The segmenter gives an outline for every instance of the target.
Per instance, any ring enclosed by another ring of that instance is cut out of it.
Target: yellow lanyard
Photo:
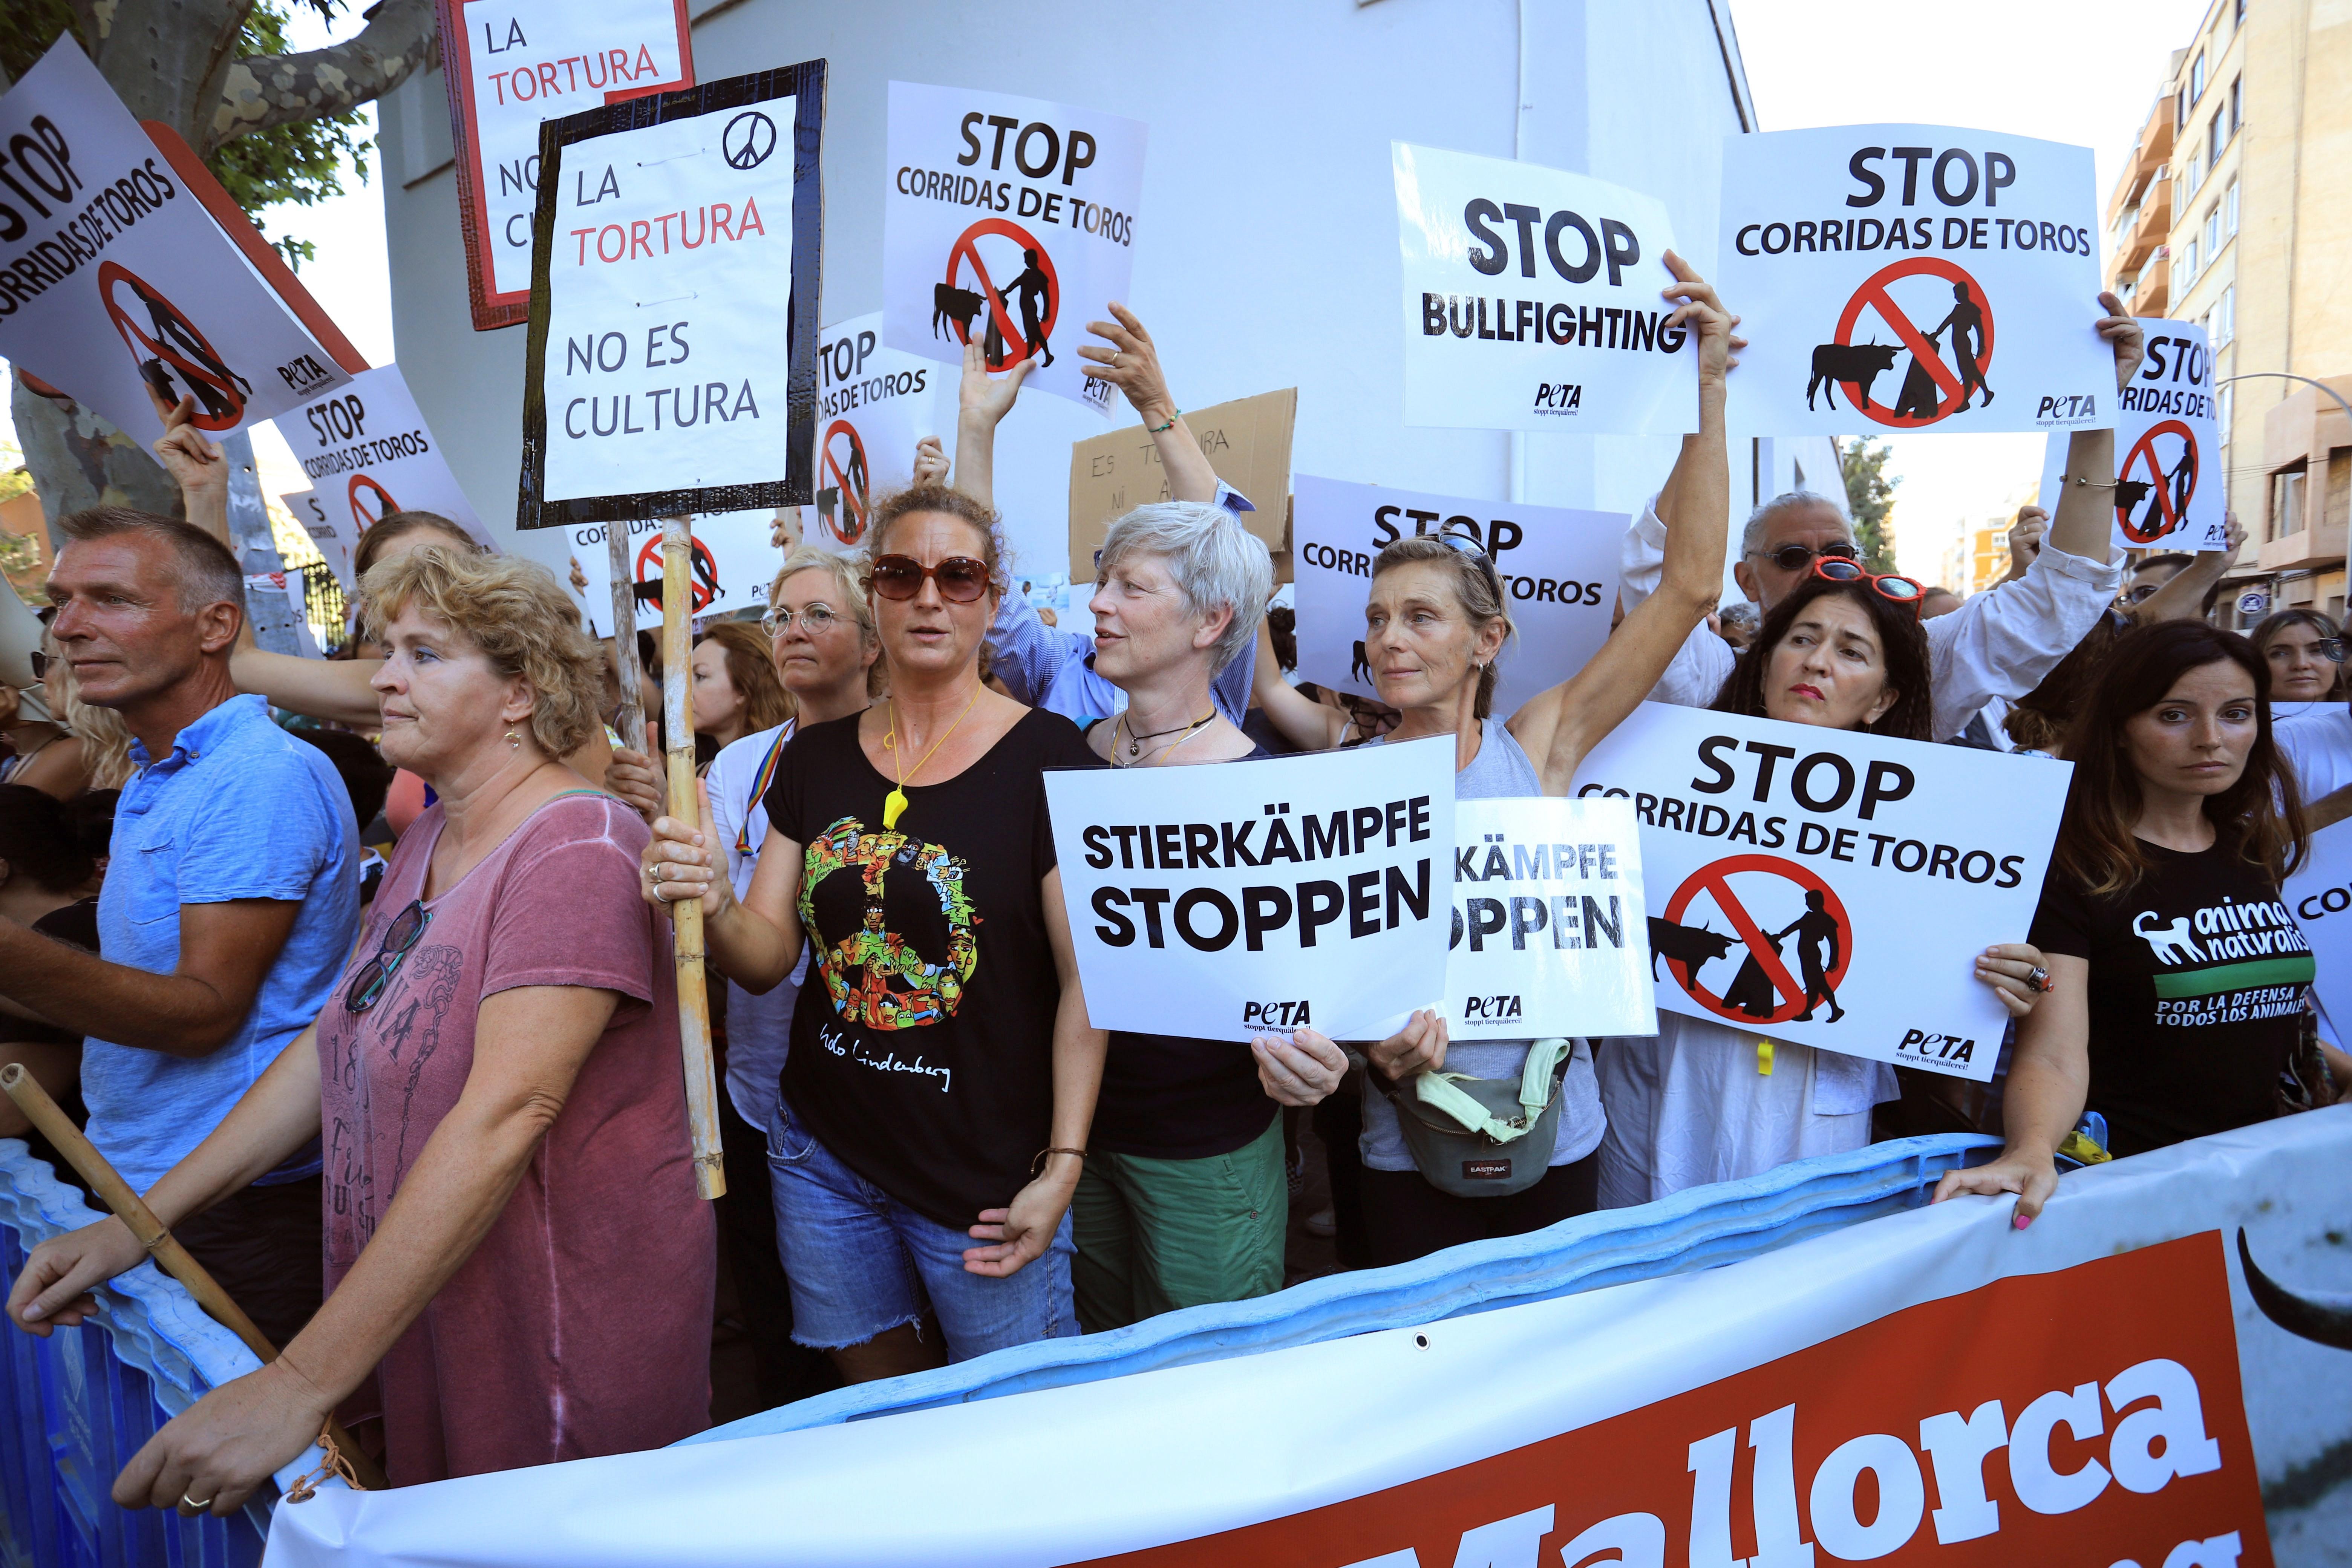
[[[894,829],[898,819],[909,803],[902,789],[907,774],[902,772],[897,774],[893,788],[885,797],[882,826],[887,830]],[[976,682],[972,695],[957,719],[923,755],[913,771],[918,777],[922,768],[959,727],[976,702],[982,686]],[[890,726],[886,734],[885,747],[893,752],[894,769],[900,762],[896,744],[895,699],[890,703]]]

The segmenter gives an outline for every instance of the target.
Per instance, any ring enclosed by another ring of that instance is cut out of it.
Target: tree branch
[[[382,0],[366,26],[356,37],[326,48],[287,56],[241,58],[232,65],[199,152],[206,153],[239,135],[340,114],[394,89],[426,61],[436,36],[433,0]]]

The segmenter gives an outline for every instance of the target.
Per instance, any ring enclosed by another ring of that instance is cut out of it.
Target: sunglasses
[[[1476,543],[1465,536],[1452,532],[1441,531],[1433,537],[1456,552],[1472,560],[1477,564],[1498,597],[1502,596],[1498,571],[1486,552]]]
[[[1906,576],[1869,573],[1853,559],[1823,553],[1822,558],[1814,561],[1811,576],[1839,584],[1865,583],[1883,599],[1911,608],[1916,616],[1927,589],[1918,582]]]
[[[870,571],[870,585],[877,595],[894,601],[909,601],[918,596],[927,577],[936,583],[942,599],[966,605],[981,599],[990,587],[990,572],[985,563],[967,556],[950,556],[929,567],[906,555],[891,554],[877,557]]]
[[[1853,544],[1838,541],[1817,550],[1803,544],[1790,543],[1770,552],[1749,552],[1750,556],[1769,561],[1782,570],[1792,573],[1801,571],[1818,557],[1854,561],[1858,552]]]
[[[382,997],[397,970],[427,928],[433,914],[423,907],[421,899],[412,901],[386,931],[376,954],[354,975],[345,999],[346,1011],[357,1016],[370,1010]]]
[[[2338,663],[2343,662],[2345,656],[2345,638],[2339,637],[2315,639],[2310,646],[2311,652],[2321,658]],[[2273,657],[2287,652],[2283,648],[2273,648]]]

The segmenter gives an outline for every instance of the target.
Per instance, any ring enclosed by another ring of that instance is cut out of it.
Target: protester
[[[2004,710],[2000,737],[2009,742],[1997,748],[2048,756],[2055,756],[2063,739],[2099,679],[2118,638],[2134,625],[2133,618],[2120,608],[2111,608],[2033,689],[2011,703],[1997,698],[1991,709]]]
[[[0,919],[0,993],[85,1038],[80,1072],[91,1141],[136,1190],[151,1186],[208,1135],[318,1011],[352,941],[357,921],[357,829],[342,785],[324,756],[271,724],[261,699],[234,694],[229,654],[241,625],[242,573],[224,547],[191,524],[120,508],[96,508],[61,519],[62,546],[48,583],[55,636],[87,701],[115,710],[131,730],[137,773],[122,793],[100,911],[102,959]],[[277,1342],[290,1337],[320,1300],[320,1153],[315,1144],[292,1146],[247,1173],[204,1218],[176,1230],[179,1238]]]
[[[1661,292],[1679,303],[1666,321],[1695,331],[1698,358],[1698,434],[1685,437],[1667,511],[1682,526],[1666,534],[1661,580],[1580,672],[1527,702],[1507,723],[1491,716],[1497,658],[1514,629],[1502,581],[1493,563],[1472,542],[1445,534],[1398,539],[1375,557],[1366,615],[1366,647],[1376,689],[1402,717],[1391,734],[1365,743],[1454,734],[1459,799],[1565,795],[1582,758],[1628,715],[1713,608],[1720,583],[1729,486],[1723,419],[1724,380],[1732,344],[1729,323],[1711,289],[1670,251],[1664,260],[1677,280]],[[1418,1094],[1412,1079],[1433,1071],[1518,1080],[1536,1041],[1450,1041],[1444,1017],[1423,1009],[1396,1035],[1365,1050],[1375,1092],[1364,1095],[1361,1200],[1374,1265],[1403,1262],[1459,1243],[1534,1230],[1595,1206],[1596,1152],[1604,1130],[1589,1046],[1576,1043],[1557,1068],[1558,1133],[1543,1176],[1532,1185],[1499,1197],[1458,1197],[1420,1172],[1391,1099]],[[1283,684],[1264,660],[1255,686],[1268,718],[1303,748],[1326,749],[1346,741],[1352,721]],[[1325,1043],[1313,1030],[1298,1030],[1296,1038]]]
[[[2233,511],[2225,513],[2225,542],[2221,549],[2201,551],[2192,555],[2171,553],[2148,557],[2139,563],[2124,602],[2135,624],[2145,625],[2169,619],[2208,619],[2226,572],[2235,563],[2246,536]]]
[[[0,783],[0,919],[94,953],[99,948],[96,900],[101,881],[99,862],[77,830],[68,807],[37,787]],[[28,1015],[21,1006],[0,996],[0,1063],[21,1062],[47,1092],[72,1113],[79,1110],[79,1079],[81,1035]],[[30,1124],[12,1100],[0,1101],[0,1137],[27,1138]],[[54,1162],[54,1154],[42,1146],[35,1152]]]
[[[2279,703],[2273,702],[2271,711],[2277,745],[2305,804],[2306,826],[2315,834],[2352,816],[2352,705],[2342,700],[2308,703],[2289,721],[2278,718]],[[2264,663],[2274,671],[2279,661],[2270,658]]]
[[[696,736],[722,750],[752,731],[775,729],[792,716],[792,702],[779,680],[767,632],[758,626],[740,621],[720,621],[696,637],[692,658],[691,704]]]
[[[1597,1069],[1608,1131],[1601,1149],[1600,1195],[1602,1207],[1622,1207],[1652,1201],[1697,1184],[1757,1174],[1791,1160],[1858,1149],[1871,1142],[1871,1108],[1899,1094],[1894,1068],[1882,1062],[1787,1042],[1762,1045],[1752,1031],[1661,1010],[1655,1037],[1605,1039],[1597,1049]],[[1916,613],[1924,588],[1908,577],[1872,575],[1851,560],[1827,555],[1767,614],[1755,647],[1738,662],[1712,707],[1720,711],[1918,741],[1931,738],[1930,642]],[[2014,1017],[2032,1010],[2040,954],[2025,944],[2001,944],[1975,956],[1974,975],[1994,988]],[[1813,955],[1816,944],[1800,937],[1810,1016],[1818,1005],[1838,1007]],[[1961,958],[1928,933],[1914,945],[1921,963],[1949,963]]]
[[[1752,645],[1760,623],[1755,604],[1743,602],[1721,606],[1717,616],[1718,635],[1735,650],[1744,650]]]
[[[1923,591],[1919,603],[1919,618],[1923,623],[1959,609],[1964,602],[1964,596],[1940,585],[1928,585]]]
[[[2341,627],[2326,615],[2309,609],[2288,609],[2268,616],[2247,635],[2270,668],[2273,721],[2302,716],[2306,707],[2345,696],[2343,675],[2344,640]]]
[[[2178,620],[2136,629],[2121,638],[2064,749],[2074,773],[2032,933],[2050,970],[2053,994],[2021,1026],[2005,1097],[2006,1149],[1996,1163],[1944,1175],[1936,1194],[2017,1193],[2016,1227],[2037,1217],[2056,1184],[2054,1156],[2087,1108],[2105,1117],[2109,1152],[2124,1156],[2269,1119],[2297,1035],[2315,962],[2279,892],[2307,834],[2297,790],[2280,761],[2265,704],[2269,668],[2242,637]]]
[[[438,799],[399,846],[373,919],[301,1048],[286,1050],[222,1125],[147,1194],[159,1218],[175,1228],[329,1130],[328,1300],[277,1362],[206,1396],[147,1443],[116,1483],[117,1501],[228,1511],[316,1437],[327,1415],[373,1376],[389,1474],[396,1485],[667,1445],[705,1426],[714,1262],[709,1215],[697,1195],[678,1069],[675,973],[656,923],[633,897],[643,824],[561,763],[595,723],[596,660],[562,588],[533,563],[429,547],[380,563],[362,580],[370,633],[390,654],[376,672],[387,760],[426,779]],[[43,1245],[10,1295],[11,1313],[38,1332],[93,1311],[87,1290],[144,1256],[127,1228],[112,1219]]]
[[[13,783],[41,790],[58,800],[69,799],[90,785],[91,766],[86,739],[71,731],[68,692],[71,671],[45,627],[40,648],[32,655],[41,689],[37,700],[27,700],[30,692],[0,683],[0,736],[7,741],[8,752],[0,757],[0,783]]]
[[[982,686],[977,654],[1007,586],[994,514],[959,490],[913,487],[875,504],[866,560],[890,696],[861,714],[801,727],[763,800],[771,826],[747,895],[714,875],[716,824],[659,819],[643,861],[648,900],[700,896],[711,966],[754,992],[783,981],[808,940],[825,992],[796,1008],[772,1147],[782,1250],[798,1342],[826,1350],[849,1382],[885,1376],[1073,1331],[1068,1206],[1078,1179],[1102,1067],[1104,1035],[1089,1026],[1065,913],[1041,773],[1094,763],[1069,720],[1006,700]]]
[[[2042,506],[2029,503],[2019,510],[2007,531],[2011,565],[2000,581],[2004,583],[2022,579],[2039,555],[2048,529],[2049,514]]]
[[[2145,556],[2134,563],[2129,570],[2129,583],[2122,596],[2127,607],[2142,605],[2197,562],[2194,555],[2179,552],[2166,552]]]

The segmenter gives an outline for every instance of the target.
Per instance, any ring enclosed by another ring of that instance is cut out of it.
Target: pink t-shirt
[[[400,839],[353,961],[325,1007],[318,1037],[322,1076],[326,1287],[331,1292],[352,1267],[436,1126],[457,1103],[476,1058],[476,1015],[484,996],[520,986],[590,986],[624,997],[518,1187],[481,1242],[376,1369],[392,1481],[401,1484],[664,1446],[706,1426],[715,1259],[710,1206],[697,1197],[682,1085],[674,970],[665,933],[638,895],[638,855],[649,834],[636,815],[613,797],[584,792],[553,798],[428,908],[432,919],[375,1005],[355,1016],[343,1004],[352,975],[376,953],[391,923],[418,898],[445,816],[436,804]]]

